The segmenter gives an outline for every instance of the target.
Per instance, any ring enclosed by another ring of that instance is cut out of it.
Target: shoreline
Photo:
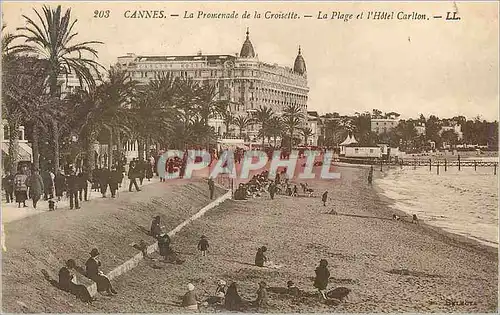
[[[464,248],[468,248],[477,252],[480,254],[488,256],[494,260],[498,260],[498,248],[480,242],[480,241],[458,234],[448,231],[443,228],[429,224],[424,221],[419,221],[419,225],[423,228],[422,231],[450,245]],[[379,178],[387,176],[387,169],[381,173],[380,171],[375,172],[373,187],[380,199],[387,203],[388,208],[387,211],[392,211],[390,216],[391,218],[393,213],[403,218],[409,218],[410,221],[405,223],[411,224],[411,215],[395,207],[396,200],[393,199],[384,195],[384,191],[376,182],[377,178]]]

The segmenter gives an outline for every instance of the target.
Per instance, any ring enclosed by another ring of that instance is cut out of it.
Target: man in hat
[[[75,175],[75,171],[73,170],[68,171],[70,172],[69,176],[67,176],[66,180],[67,190],[67,194],[69,194],[70,202],[70,209],[77,208],[75,209],[80,209],[78,195],[79,189],[80,191],[79,181],[78,177]]]
[[[119,183],[121,183],[122,179],[122,174],[118,169],[116,166],[113,166],[110,173],[109,180],[109,185],[111,193],[111,197],[114,198],[116,197],[116,193],[118,189]]]

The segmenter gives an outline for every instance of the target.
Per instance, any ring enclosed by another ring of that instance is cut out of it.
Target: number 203
[[[110,12],[110,10],[95,10],[94,13],[94,18],[109,18]]]

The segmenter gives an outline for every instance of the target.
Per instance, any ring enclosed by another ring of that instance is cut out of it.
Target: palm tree
[[[129,73],[116,67],[111,67],[108,73],[108,80],[103,83],[99,88],[101,93],[100,97],[104,106],[101,118],[99,120],[100,126],[106,129],[109,133],[108,157],[109,159],[108,165],[109,167],[113,164],[112,157],[112,148],[114,143],[113,138],[122,133],[131,131],[133,116],[129,109],[135,97],[137,82],[131,79]],[[139,157],[143,157],[143,152],[140,151],[141,146],[139,146]]]
[[[273,116],[268,122],[268,124],[266,124],[266,128],[264,130],[265,136],[274,138],[274,146],[276,149],[277,145],[277,139],[278,137],[282,137],[284,127],[283,126],[283,122],[280,116]]]
[[[138,137],[142,138],[146,144],[146,148],[150,147],[151,141],[162,142],[166,139],[174,137],[174,122],[177,116],[177,111],[173,106],[173,100],[175,88],[173,76],[169,75],[162,75],[151,81],[144,91],[131,106],[133,118],[135,116],[136,125],[133,129],[138,131]]]
[[[295,130],[299,128],[302,123],[303,123],[304,115],[302,108],[298,105],[288,105],[284,110],[283,118],[284,125],[290,140],[289,143],[289,147],[290,153],[292,149]]]
[[[313,134],[313,133],[312,129],[308,127],[303,127],[305,128],[301,128],[300,131],[303,137],[304,137],[304,141],[305,145],[308,145],[308,140]]]
[[[239,136],[242,137],[243,131],[244,129],[250,125],[251,121],[251,119],[247,116],[237,116],[234,120],[235,125],[239,128]]]
[[[274,113],[272,109],[268,107],[262,106],[260,106],[254,113],[253,121],[261,125],[261,129],[259,133],[262,138],[262,148],[264,145],[265,138],[265,134],[264,130],[266,126],[266,125],[269,121],[274,115]]]
[[[46,76],[47,75],[50,97],[59,97],[59,91],[58,78],[65,75],[73,73],[79,78],[81,85],[86,85],[92,89],[95,85],[94,75],[98,75],[98,69],[103,67],[99,63],[89,58],[83,56],[89,53],[93,58],[98,58],[98,53],[92,46],[96,44],[102,44],[102,42],[94,41],[87,41],[73,44],[73,40],[78,33],[74,32],[73,29],[77,21],[76,19],[71,22],[71,10],[67,9],[63,16],[61,6],[53,9],[47,6],[43,6],[43,17],[35,8],[34,11],[38,18],[38,23],[24,14],[25,26],[17,29],[23,33],[15,36],[15,38],[20,38],[25,40],[24,44],[20,44],[12,47],[11,51],[18,53],[26,53],[31,54],[42,60],[46,60],[48,64]],[[57,119],[52,119],[52,124],[54,147],[54,154],[55,158],[54,165],[56,172],[59,168],[59,134],[60,130]]]

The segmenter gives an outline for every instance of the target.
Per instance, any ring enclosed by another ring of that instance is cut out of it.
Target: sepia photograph
[[[493,1],[63,1],[2,1],[1,114],[1,313],[498,313],[499,175],[499,2]]]

